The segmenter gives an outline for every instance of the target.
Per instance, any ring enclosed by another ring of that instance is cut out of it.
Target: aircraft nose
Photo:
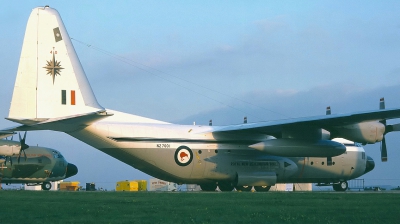
[[[366,167],[364,174],[369,172],[374,169],[375,165],[375,163],[373,159],[369,156],[367,156]]]
[[[78,169],[77,166],[73,165],[75,164],[68,163],[67,168],[66,175],[65,179],[66,178],[76,175],[78,173]]]

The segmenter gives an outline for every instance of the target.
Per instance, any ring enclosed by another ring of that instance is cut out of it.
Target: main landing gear
[[[215,191],[217,187],[217,184],[216,183],[213,183],[209,184],[200,184],[200,186],[203,192],[204,191],[208,191],[212,192],[210,191]]]
[[[271,186],[254,186],[255,191],[258,192],[266,192],[270,190]]]
[[[251,190],[253,186],[235,186],[231,183],[227,182],[222,182],[218,183],[218,186],[216,183],[204,184],[200,184],[202,191],[207,191],[209,192],[216,191],[217,185],[220,191],[227,192],[233,191],[236,188],[237,191],[247,192],[251,191]],[[266,192],[270,190],[271,186],[254,186],[255,191],[260,192]]]
[[[251,191],[252,187],[253,186],[237,186],[235,187],[237,191],[247,192]]]
[[[346,181],[339,181],[341,182],[332,185],[334,190],[337,191],[342,191],[342,192],[347,190],[348,188],[348,182]]]

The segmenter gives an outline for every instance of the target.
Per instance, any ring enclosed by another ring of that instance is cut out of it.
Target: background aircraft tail
[[[56,10],[47,6],[33,9],[27,24],[14,90],[13,94],[8,118],[15,121],[22,120],[40,121],[46,119],[70,116],[88,113],[104,109],[97,101],[95,97],[66,30],[59,14]]]

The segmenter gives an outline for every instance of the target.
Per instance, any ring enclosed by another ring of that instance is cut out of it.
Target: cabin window
[[[218,150],[215,150],[215,153],[218,153]]]
[[[310,164],[313,165],[314,164],[312,160]]]
[[[324,165],[324,162],[322,162],[321,165]]]
[[[198,153],[201,154],[202,152],[202,150],[199,150]]]

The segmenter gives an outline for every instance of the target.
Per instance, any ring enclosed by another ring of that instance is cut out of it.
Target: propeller
[[[28,132],[25,132],[24,136],[21,140],[21,136],[19,132],[19,138],[21,147],[18,158],[18,163],[20,162],[20,158],[23,151],[25,159],[26,162],[27,158],[26,155],[25,150],[29,148],[29,144],[28,146],[25,142],[26,138],[26,133]]]
[[[386,120],[387,119],[384,119],[379,122],[381,123],[385,126],[385,130],[382,141],[381,142],[381,160],[382,162],[386,162],[388,160],[387,155],[387,149],[385,135],[393,131],[400,131],[400,123],[392,125],[387,125]],[[384,110],[385,108],[385,102],[384,98],[381,98],[380,101],[379,108],[380,110]]]

